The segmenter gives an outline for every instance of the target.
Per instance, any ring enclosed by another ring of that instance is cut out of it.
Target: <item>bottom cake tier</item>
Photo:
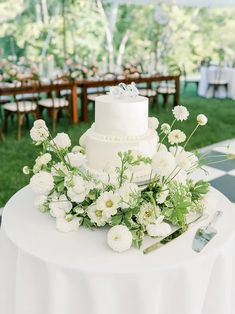
[[[152,157],[155,154],[158,141],[158,136],[156,130],[149,129],[144,135],[136,137],[120,137],[106,136],[95,132],[94,128],[90,128],[86,133],[85,138],[85,146],[87,159],[87,163],[86,168],[92,173],[97,174],[111,170],[120,165],[120,159],[118,156],[118,152],[125,152],[129,150],[143,155],[148,157]],[[134,167],[134,177],[137,178],[137,177],[142,179],[150,174],[151,170],[149,165],[141,165],[143,166]]]

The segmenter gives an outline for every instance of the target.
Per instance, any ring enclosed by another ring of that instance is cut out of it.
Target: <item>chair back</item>
[[[33,107],[32,106],[32,102],[33,103],[37,104],[37,101],[39,97],[38,87],[41,85],[39,78],[32,75],[27,75],[29,76],[23,76],[16,82],[14,86],[13,93],[14,100],[16,104],[17,110],[17,112],[20,112],[20,107],[18,106],[21,106],[21,111],[28,111],[29,106]],[[30,93],[26,93],[25,90],[26,88],[28,92],[29,87],[30,89]],[[19,93],[19,88],[22,89],[22,94],[20,91]],[[27,98],[27,95],[31,97]]]
[[[50,84],[51,88],[50,92],[48,94],[49,98],[53,99],[52,100],[52,107],[55,108],[55,99],[62,98],[64,97],[61,95],[61,91],[65,91],[69,89],[67,87],[61,90],[61,84],[71,84],[71,79],[69,75],[65,74],[64,74],[60,76],[57,76],[55,79],[51,80]]]

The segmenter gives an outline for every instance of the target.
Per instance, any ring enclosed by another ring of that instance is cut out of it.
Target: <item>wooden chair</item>
[[[29,77],[25,77],[16,84],[13,90],[13,95],[14,101],[6,103],[7,104],[2,105],[4,111],[5,133],[8,129],[8,118],[11,117],[13,121],[15,115],[17,118],[17,136],[18,142],[21,138],[21,130],[24,118],[26,118],[26,123],[29,128],[29,117],[30,113],[36,120],[37,118],[37,99],[38,97],[37,88],[40,84],[39,80],[31,76],[27,76]],[[25,99],[19,100],[18,93],[19,86],[22,90],[27,86],[32,88],[31,100],[27,100]],[[35,98],[32,98],[34,94]]]
[[[166,80],[166,81],[161,82],[157,87],[157,95],[156,99],[158,104],[158,95],[161,95],[163,98],[163,103],[167,111],[168,109],[169,111],[169,98],[170,96],[174,96],[176,93],[175,81]],[[181,75],[181,71],[179,67],[175,65],[171,65],[169,68],[169,75]]]
[[[207,82],[208,80],[207,90],[207,94],[209,90],[212,89],[212,94],[214,98],[216,97],[216,93],[222,86],[225,90],[226,94],[227,97],[228,91],[228,81],[222,77],[222,71],[221,67],[219,67],[213,71],[210,71],[210,69],[208,69],[208,75]]]
[[[88,101],[94,103],[97,96],[103,95],[107,93],[109,89],[108,90],[108,86],[104,86],[96,89],[90,90],[88,90]],[[100,77],[101,79],[102,80],[113,80],[117,79],[117,75],[116,74],[111,72],[108,72],[104,74]]]
[[[57,78],[51,81],[51,91],[48,96],[50,97],[44,99],[38,100],[39,116],[41,116],[43,110],[47,108],[50,118],[51,116],[52,122],[52,128],[53,132],[55,132],[58,118],[58,114],[63,110],[65,110],[68,117],[70,117],[70,98],[69,100],[61,96],[61,91],[60,84],[63,83],[69,83],[70,81],[69,77],[67,75],[63,75],[63,76]]]

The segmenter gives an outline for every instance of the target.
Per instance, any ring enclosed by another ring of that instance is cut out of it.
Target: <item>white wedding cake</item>
[[[147,157],[152,157],[156,151],[158,136],[153,122],[152,118],[148,118],[148,100],[146,97],[136,96],[131,97],[129,96],[116,97],[112,95],[105,95],[96,97],[95,104],[95,122],[90,129],[87,130],[80,139],[80,143],[85,149],[87,160],[86,168],[93,174],[98,174],[111,171],[120,164],[120,159],[117,152],[124,152],[130,150],[135,153],[143,155]],[[150,165],[134,166],[133,172],[135,182],[143,180],[143,178],[150,175]]]

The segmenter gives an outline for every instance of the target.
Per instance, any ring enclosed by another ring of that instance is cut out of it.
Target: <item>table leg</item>
[[[174,95],[174,106],[178,106],[179,105],[180,89],[180,78],[178,75],[175,79],[175,87],[176,91]]]
[[[78,104],[77,89],[77,85],[75,84],[74,83],[71,90],[71,94],[72,110],[72,116],[71,114],[72,123],[74,124],[78,123],[79,119],[78,114]]]
[[[87,91],[87,87],[83,86],[82,89],[82,98],[81,96],[82,100],[82,119],[84,122],[88,122],[89,119],[88,114],[88,104]]]

